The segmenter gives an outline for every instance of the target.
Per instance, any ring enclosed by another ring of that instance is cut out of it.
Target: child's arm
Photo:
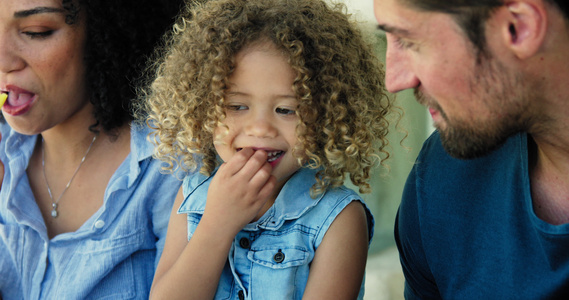
[[[191,239],[187,242],[187,222],[186,215],[178,215],[176,212],[183,200],[182,191],[179,192],[173,208],[164,250],[156,271],[151,292],[151,298],[160,299],[212,299],[216,292],[220,276],[227,259],[228,253],[235,235],[248,223],[255,217],[273,191],[276,181],[271,174],[271,166],[266,162],[267,156],[265,152],[245,149],[233,155],[233,158],[219,168],[209,187],[205,211]]]
[[[366,214],[362,204],[357,201],[352,201],[334,220],[316,251],[314,259],[311,265],[309,276],[303,299],[357,299],[363,278],[367,258],[368,244],[368,234]]]

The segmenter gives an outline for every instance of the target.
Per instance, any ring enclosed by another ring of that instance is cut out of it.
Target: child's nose
[[[245,126],[246,134],[252,136],[260,138],[272,138],[277,137],[278,131],[270,117],[262,115],[258,115],[256,116],[244,121],[248,123]]]

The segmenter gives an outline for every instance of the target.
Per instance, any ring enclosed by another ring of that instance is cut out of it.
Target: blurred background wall
[[[370,247],[366,270],[365,292],[364,300],[403,300],[404,279],[394,239],[393,232],[395,218],[407,176],[413,165],[424,140],[429,136],[433,129],[427,110],[416,102],[413,95],[413,91],[409,90],[389,95],[395,98],[397,106],[401,107],[404,113],[397,127],[392,123],[389,138],[390,144],[389,151],[391,156],[386,162],[390,169],[378,168],[373,172],[371,181],[372,193],[361,195],[370,207],[375,218],[374,238]],[[347,7],[348,13],[352,14],[352,19],[356,21],[363,32],[376,49],[378,58],[385,63],[385,55],[386,43],[384,33],[378,30],[373,11],[373,0],[325,0],[331,2],[343,2]],[[348,181],[346,185],[353,187]]]
[[[389,151],[391,156],[386,162],[390,169],[379,168],[373,173],[372,184],[372,193],[362,195],[366,202],[371,208],[376,221],[374,238],[370,250],[370,256],[394,246],[393,229],[396,213],[399,205],[404,184],[407,176],[424,141],[432,131],[431,119],[425,108],[415,101],[412,90],[407,90],[390,96],[396,98],[396,105],[402,108],[404,113],[397,129],[393,123],[389,138],[390,144]],[[384,33],[378,30],[373,11],[373,0],[327,0],[331,2],[343,2],[347,7],[348,11],[357,22],[364,33],[376,47],[378,56],[384,63],[385,59],[385,48],[386,44]]]

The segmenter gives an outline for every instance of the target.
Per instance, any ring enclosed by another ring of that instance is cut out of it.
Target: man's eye
[[[399,48],[406,49],[412,48],[415,45],[411,42],[407,41],[400,38],[396,38],[395,41],[396,44]]]

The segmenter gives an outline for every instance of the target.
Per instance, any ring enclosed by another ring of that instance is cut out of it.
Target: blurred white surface
[[[366,269],[366,276],[364,300],[403,300],[404,277],[402,272],[398,253],[396,247],[390,247],[390,248],[369,256],[368,259]]]

